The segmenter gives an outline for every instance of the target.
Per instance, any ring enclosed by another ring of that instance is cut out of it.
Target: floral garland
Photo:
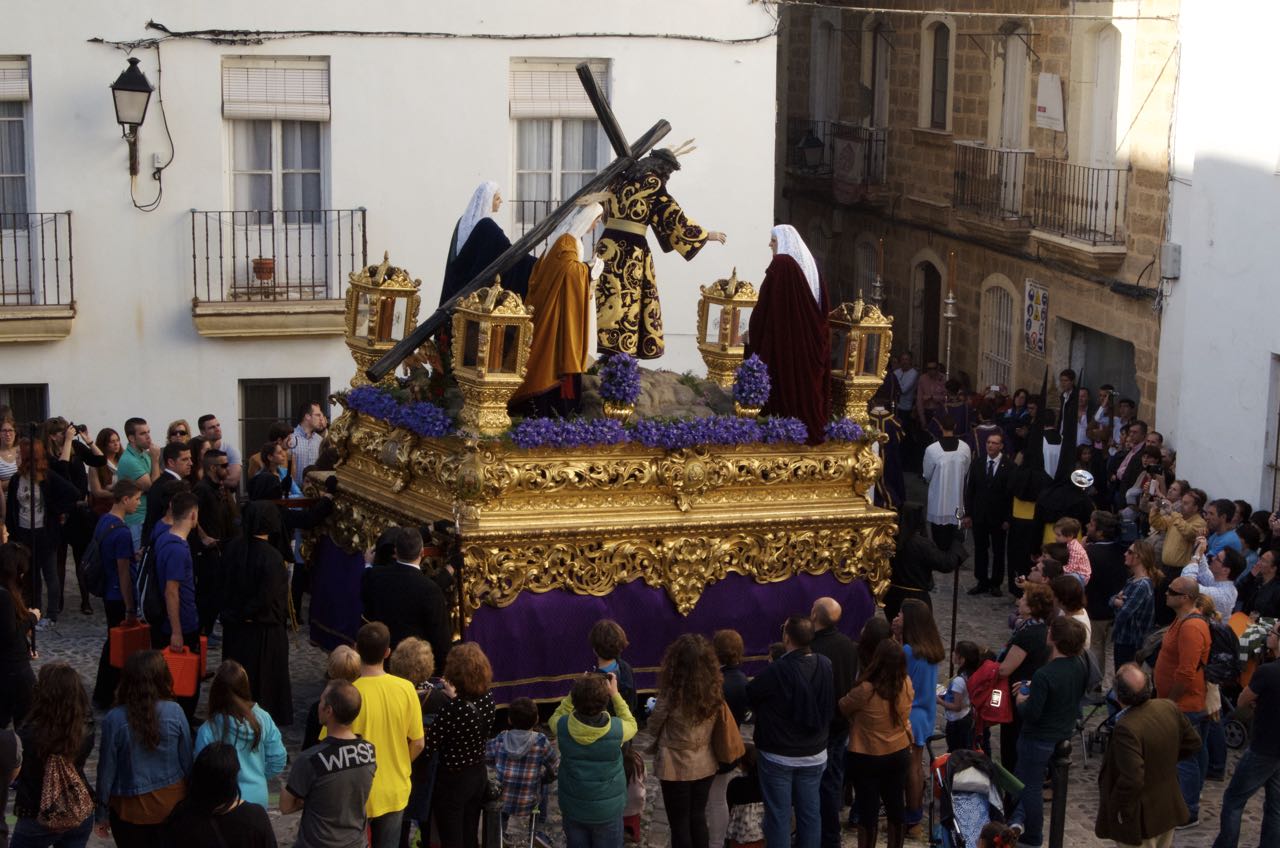
[[[733,391],[734,400],[743,407],[757,408],[763,407],[768,400],[771,389],[771,384],[767,366],[755,353],[741,363],[736,370]]]
[[[523,449],[544,448],[574,448],[636,443],[652,448],[676,450],[706,445],[728,446],[763,443],[772,444],[786,443],[803,444],[807,438],[807,427],[796,418],[774,418],[752,419],[724,415],[689,419],[642,419],[628,427],[613,419],[553,418],[525,419],[512,428],[510,435],[513,444]]]
[[[453,421],[445,410],[430,402],[420,401],[400,402],[392,392],[375,386],[365,385],[353,389],[346,394],[345,405],[353,411],[386,421],[393,426],[405,429],[419,436],[433,438],[447,436],[454,431]]]
[[[628,353],[615,353],[608,356],[600,366],[599,370],[600,384],[600,395],[605,401],[616,404],[628,405],[636,403],[641,391],[641,380],[639,362]]]
[[[865,434],[861,425],[849,418],[843,418],[831,422],[826,425],[825,432],[826,439],[830,441],[861,441]]]

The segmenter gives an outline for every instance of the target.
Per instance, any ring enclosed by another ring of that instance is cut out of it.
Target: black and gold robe
[[[595,287],[597,318],[597,346],[601,353],[627,352],[640,359],[659,358],[665,350],[660,303],[655,278],[652,255],[645,233],[651,227],[663,252],[676,251],[687,260],[692,259],[707,241],[708,233],[687,217],[679,205],[668,193],[665,180],[651,173],[624,182],[613,190],[605,205],[606,227],[596,247],[596,255],[605,262]]]

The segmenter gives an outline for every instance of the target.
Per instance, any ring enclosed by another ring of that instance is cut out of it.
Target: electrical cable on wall
[[[90,43],[99,43],[128,50],[152,47],[170,39],[198,40],[225,46],[255,46],[274,41],[319,37],[354,37],[414,39],[522,41],[615,38],[622,39],[665,40],[730,45],[742,45],[759,43],[776,37],[778,30],[776,15],[771,14],[775,21],[770,30],[759,35],[730,38],[682,33],[573,32],[565,33],[463,33],[439,31],[349,30],[336,29],[276,30],[207,29],[184,31],[176,31],[149,19],[145,28],[163,33],[159,37],[126,41],[115,41],[97,37],[89,39]]]
[[[163,189],[162,174],[173,162],[176,156],[176,150],[171,132],[168,126],[163,97],[163,76],[160,45],[157,41],[152,45],[156,51],[157,65],[156,71],[157,77],[156,91],[158,108],[170,149],[169,159],[163,164],[155,166],[152,172],[152,177],[157,183],[157,193],[153,199],[144,203],[139,203],[136,197],[136,178],[131,177],[130,184],[131,201],[138,210],[145,212],[155,211],[160,205],[163,197]],[[136,48],[132,47],[125,48],[126,55]]]

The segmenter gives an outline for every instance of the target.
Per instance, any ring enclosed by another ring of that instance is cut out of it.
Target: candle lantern
[[[350,382],[353,387],[368,384],[365,371],[411,331],[416,324],[420,303],[419,291],[422,281],[412,279],[405,270],[390,265],[388,254],[384,253],[384,261],[379,265],[366,267],[350,274],[345,303],[346,329],[346,342],[357,365],[356,372]],[[394,386],[395,372],[389,372],[378,384]]]
[[[485,436],[498,436],[512,425],[506,408],[510,398],[523,382],[532,338],[532,309],[525,306],[518,295],[496,285],[478,289],[460,302],[453,313],[452,361],[454,375],[465,401],[459,419],[463,427]]]
[[[735,267],[729,278],[717,280],[709,286],[700,287],[701,297],[699,302],[697,330],[699,351],[707,367],[708,379],[726,389],[732,388],[736,371],[744,358],[745,345],[751,312],[757,301],[757,293],[752,283],[737,279]]]
[[[883,315],[874,304],[865,304],[860,296],[854,303],[843,303],[829,314],[831,341],[831,365],[834,406],[840,416],[852,419],[864,425],[869,424],[868,403],[882,384],[888,365],[892,341],[892,317]]]

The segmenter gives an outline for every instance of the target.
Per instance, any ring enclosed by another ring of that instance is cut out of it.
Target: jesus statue
[[[665,352],[661,311],[652,258],[646,235],[651,227],[663,252],[677,251],[685,260],[691,260],[709,240],[725,244],[724,233],[705,230],[688,218],[667,190],[667,179],[680,167],[677,156],[692,149],[687,142],[676,150],[658,149],[635,164],[610,188],[605,205],[605,229],[597,244],[596,254],[604,266],[595,286],[598,350],[604,354],[625,352],[641,359],[656,359]]]

